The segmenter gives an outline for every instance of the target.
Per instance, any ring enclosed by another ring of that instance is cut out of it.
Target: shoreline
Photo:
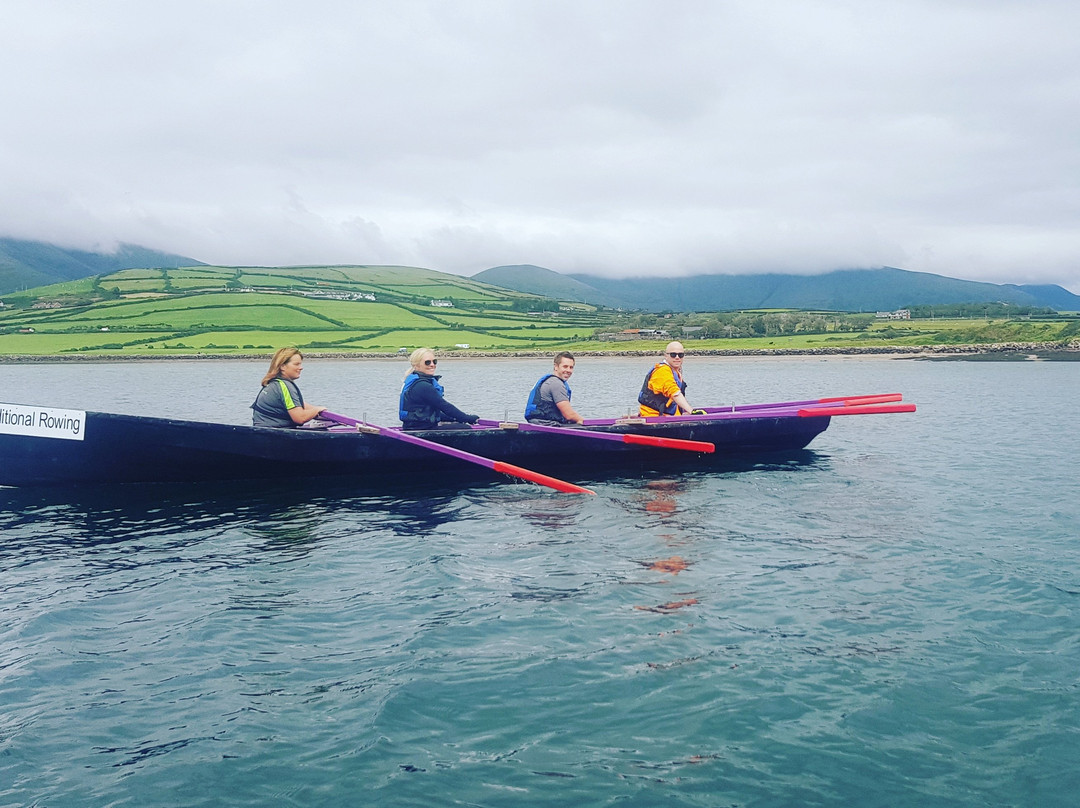
[[[1080,340],[1067,343],[1004,343],[981,345],[881,346],[807,348],[803,349],[731,349],[705,348],[689,351],[696,356],[739,358],[801,357],[814,358],[878,358],[946,361],[965,359],[984,361],[1080,361]],[[104,363],[127,362],[182,361],[266,361],[270,353],[244,354],[193,353],[189,354],[161,354],[154,356],[65,354],[57,355],[0,355],[0,364],[39,364],[78,362]],[[445,356],[460,358],[541,358],[553,356],[553,349],[543,350],[498,351],[458,350],[440,353]],[[328,352],[313,350],[304,352],[306,358],[341,360],[401,360],[408,357],[396,352],[386,353]],[[659,350],[602,350],[575,350],[576,357],[645,357],[658,355]]]

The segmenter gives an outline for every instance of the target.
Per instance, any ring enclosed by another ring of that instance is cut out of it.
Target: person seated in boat
[[[478,421],[480,416],[464,413],[444,398],[444,388],[439,382],[440,376],[436,374],[438,360],[431,349],[419,348],[410,353],[411,370],[404,379],[399,402],[399,416],[405,430],[463,428]]]
[[[251,407],[253,411],[253,426],[260,427],[293,428],[306,423],[317,417],[326,407],[306,405],[296,382],[301,376],[303,356],[296,347],[284,347],[275,352],[269,368],[261,383],[262,387]]]
[[[571,353],[565,351],[555,355],[553,371],[541,377],[531,390],[525,410],[525,419],[531,423],[563,425],[568,424],[583,424],[584,418],[571,407],[571,390],[568,382],[574,371],[575,359]]]
[[[679,341],[672,341],[666,346],[663,358],[647,373],[638,397],[640,417],[653,417],[664,415],[704,414],[704,410],[694,410],[688,402],[685,396],[687,384],[682,375],[685,348]]]

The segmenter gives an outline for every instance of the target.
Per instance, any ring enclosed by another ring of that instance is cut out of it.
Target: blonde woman
[[[268,371],[262,380],[262,387],[251,407],[253,411],[253,426],[260,427],[291,428],[297,427],[315,418],[327,408],[306,404],[296,383],[303,369],[301,352],[295,347],[280,348],[274,355]]]
[[[438,361],[430,348],[417,348],[410,356],[411,371],[405,377],[399,401],[399,414],[405,430],[443,428],[462,428],[479,420],[479,416],[465,413],[444,399],[444,389],[439,382],[440,376],[436,374]]]

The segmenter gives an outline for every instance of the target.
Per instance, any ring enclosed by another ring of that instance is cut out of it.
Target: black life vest
[[[678,408],[674,401],[652,390],[649,386],[653,373],[662,366],[669,367],[681,393],[685,394],[688,385],[677,371],[664,363],[658,363],[647,373],[638,397],[638,403],[665,415],[674,415]]]

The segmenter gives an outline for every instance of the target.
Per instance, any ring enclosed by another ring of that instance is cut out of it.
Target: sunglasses
[[[682,358],[685,356],[685,352],[668,352],[668,356],[675,358]]]
[[[427,366],[435,366],[439,363],[437,359],[431,359],[429,360],[424,360],[424,365]]]

